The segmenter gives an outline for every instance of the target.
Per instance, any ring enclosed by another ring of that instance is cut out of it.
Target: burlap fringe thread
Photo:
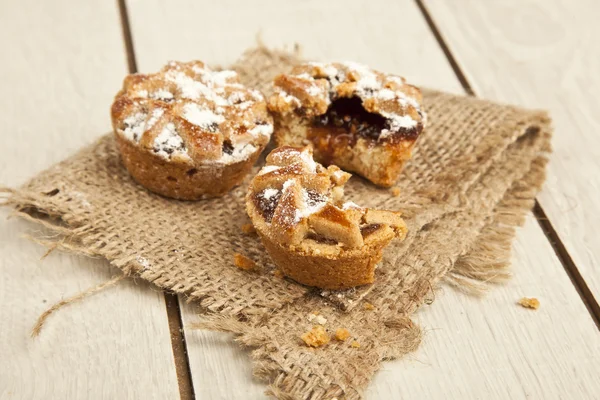
[[[132,181],[120,163],[112,136],[103,137],[96,144],[41,174],[19,190],[3,189],[4,205],[14,207],[16,215],[45,226],[53,235],[33,240],[50,248],[95,257],[105,257],[125,274],[57,304],[42,315],[34,330],[37,335],[47,317],[60,308],[115,284],[127,276],[136,276],[199,302],[203,318],[195,327],[235,333],[237,342],[252,349],[255,375],[270,384],[269,393],[281,399],[358,399],[383,360],[400,357],[417,348],[422,332],[409,318],[420,305],[433,301],[434,289],[442,280],[461,291],[480,295],[492,284],[509,279],[510,246],[517,226],[521,225],[542,183],[550,139],[549,119],[546,114],[425,90],[425,100],[431,121],[400,181],[401,195],[397,198],[354,177],[347,186],[347,197],[366,206],[403,210],[410,229],[408,239],[390,246],[377,272],[377,284],[341,293],[321,293],[272,276],[273,266],[257,238],[240,232],[245,183],[221,199],[192,203],[170,201],[144,191]],[[266,91],[273,76],[298,62],[298,55],[261,48],[250,51],[234,66],[244,83]],[[327,328],[346,327],[361,344],[360,349],[349,348],[348,343],[333,342],[317,351],[302,345],[298,338],[310,326],[305,317],[315,310],[328,319]],[[234,252],[243,252],[263,268],[257,273],[242,272],[231,265]],[[374,305],[377,311],[367,312],[360,307],[362,299]]]

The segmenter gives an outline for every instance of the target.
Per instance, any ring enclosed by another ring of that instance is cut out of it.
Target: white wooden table
[[[414,398],[443,399],[600,399],[600,232],[600,110],[597,99],[600,88],[600,3],[596,0],[422,0],[369,1],[267,0],[251,1],[147,0],[113,1],[0,1],[0,81],[3,89],[0,98],[0,184],[17,185],[110,129],[109,106],[127,71],[153,72],[168,60],[201,59],[211,63],[229,64],[246,48],[254,45],[257,31],[269,47],[302,43],[305,57],[317,59],[346,59],[366,63],[385,71],[401,73],[421,85],[549,110],[555,122],[554,150],[547,181],[536,208],[514,243],[514,280],[492,290],[486,298],[476,299],[447,289],[415,317],[428,331],[420,350],[406,359],[387,363],[366,392],[367,399]],[[40,262],[44,249],[19,237],[24,231],[37,228],[23,221],[11,220],[0,223],[0,399],[264,399],[262,383],[253,380],[247,354],[231,342],[228,335],[189,330],[186,326],[195,320],[194,308],[142,282],[126,281],[67,308],[49,319],[40,337],[32,341],[28,334],[37,317],[53,303],[105,281],[115,273],[105,261],[55,253]],[[514,305],[524,295],[539,297],[542,307],[534,312]]]

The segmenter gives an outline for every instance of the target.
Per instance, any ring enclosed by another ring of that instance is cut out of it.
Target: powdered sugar
[[[300,156],[305,165],[311,173],[316,173],[317,165],[310,153],[310,149],[303,149],[301,153],[300,152]]]
[[[362,207],[355,203],[351,201],[344,202],[341,208],[342,210],[355,209],[362,209]]]
[[[231,164],[245,160],[252,154],[258,150],[254,145],[247,143],[248,144],[235,146],[231,154],[224,153],[218,161],[225,164]]]
[[[158,89],[150,95],[151,98],[164,101],[170,101],[174,99],[174,94],[169,91],[165,89]]]
[[[248,131],[251,135],[263,135],[269,137],[273,132],[273,125],[271,124],[266,124],[262,125],[257,125],[253,128]]]
[[[201,108],[198,104],[192,103],[186,103],[183,108],[183,118],[189,122],[202,128],[202,129],[213,133],[218,131],[218,125],[226,119],[221,115],[216,114],[212,111],[205,108]]]
[[[210,88],[205,84],[190,77],[184,73],[179,71],[169,71],[166,76],[167,80],[176,83],[181,97],[192,100],[197,100],[203,97],[213,102],[217,105],[227,105],[229,104],[227,100],[217,94],[213,88]]]
[[[281,168],[280,166],[270,165],[266,165],[259,171],[258,175],[263,175],[280,169]]]
[[[321,210],[327,203],[328,198],[324,196],[311,196],[306,189],[302,189],[302,197],[303,203],[302,207],[296,210],[295,218],[296,222],[298,222],[303,219]]]
[[[268,200],[277,195],[280,192],[276,189],[272,188],[267,188],[262,192],[262,196],[266,199]]]
[[[139,142],[143,133],[145,130],[145,123],[147,116],[146,114],[139,112],[131,115],[124,119],[123,122],[125,125],[124,129],[120,132],[130,141]]]
[[[377,98],[381,99],[382,100],[391,100],[395,98],[396,97],[396,93],[393,91],[389,89],[381,89],[377,94]]]
[[[160,108],[155,108],[157,109],[154,109],[151,115],[151,116],[146,123],[145,128],[145,130],[150,130],[163,115],[164,113],[164,109]]]
[[[283,100],[285,102],[289,104],[294,104],[298,107],[301,103],[300,100],[294,96],[290,95],[290,94],[283,90],[279,90],[277,93]]]
[[[184,143],[181,137],[177,134],[175,126],[173,123],[168,123],[154,140],[153,147],[155,153],[161,157],[169,160],[172,156],[177,154],[182,155],[187,155],[187,151]]]

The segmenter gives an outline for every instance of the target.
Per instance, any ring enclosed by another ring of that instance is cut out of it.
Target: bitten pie
[[[289,73],[277,76],[274,81],[274,93],[269,99],[269,108],[275,118],[275,140],[278,145],[302,146],[312,142],[316,160],[326,165],[334,164],[347,171],[355,172],[380,186],[389,187],[396,182],[406,160],[410,158],[415,141],[424,129],[426,116],[421,104],[422,96],[419,89],[407,83],[403,77],[381,73],[356,63],[332,63],[328,64],[311,62],[297,66]]]
[[[351,175],[332,165],[326,168],[314,161],[311,147],[299,148],[284,146],[272,151],[267,157],[267,163],[252,180],[246,198],[246,207],[251,220],[275,264],[289,277],[303,284],[328,289],[342,289],[374,282],[375,265],[381,260],[383,248],[395,238],[404,239],[407,230],[399,212],[376,210],[361,207],[351,202],[343,202],[343,186]]]
[[[186,62],[171,62],[155,74],[133,74],[126,77],[122,89],[116,96],[111,109],[112,123],[124,165],[135,179],[149,190],[168,197],[186,200],[195,200],[205,197],[221,196],[243,180],[270,139],[273,129],[272,119],[268,113],[265,100],[261,93],[242,86],[235,71],[213,71],[199,61]]]

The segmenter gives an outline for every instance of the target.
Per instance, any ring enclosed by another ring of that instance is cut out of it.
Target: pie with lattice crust
[[[124,165],[135,179],[149,190],[168,197],[189,200],[222,195],[243,180],[270,139],[273,129],[272,119],[267,112],[266,101],[260,92],[246,88],[240,82],[236,71],[213,71],[198,60],[186,63],[171,62],[155,74],[133,74],[126,77],[122,89],[116,96],[111,109],[112,123]]]
[[[419,89],[407,83],[405,79],[399,76],[385,74],[356,63],[312,63],[296,66],[290,73],[277,76],[274,81],[274,93],[269,99],[269,109],[273,113],[275,122],[275,140],[278,145],[304,146],[312,143],[316,160],[326,165],[334,164],[347,171],[354,172],[381,186],[390,187],[396,182],[405,163],[409,159],[416,140],[423,130],[426,122],[426,115],[422,107],[422,96]]]
[[[246,208],[253,224],[275,264],[289,277],[303,284],[328,289],[342,289],[374,282],[375,265],[381,260],[383,248],[395,238],[403,239],[406,235],[406,226],[399,212],[387,211],[364,208],[353,203],[343,201],[343,186],[351,175],[332,165],[326,168],[314,161],[311,147],[300,148],[284,146],[272,151],[266,158],[267,163],[252,180],[246,198]]]

